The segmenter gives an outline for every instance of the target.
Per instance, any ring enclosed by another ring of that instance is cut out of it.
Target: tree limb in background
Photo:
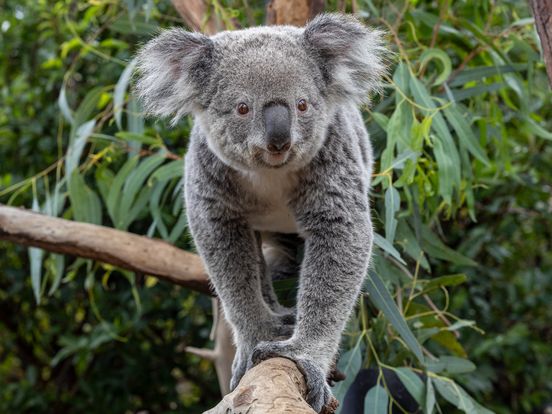
[[[535,24],[539,35],[542,47],[543,55],[550,85],[552,88],[552,1],[548,0],[530,0],[531,6],[535,20]]]
[[[180,15],[183,21],[185,22],[189,29],[202,32],[209,35],[218,32],[220,29],[213,13],[206,21],[208,3],[204,0],[172,0],[173,5]]]
[[[266,25],[285,25],[304,26],[307,21],[311,19],[316,15],[324,11],[325,5],[325,0],[268,0],[266,6]]]
[[[229,387],[232,373],[231,368],[235,353],[235,348],[233,345],[233,341],[231,328],[224,316],[219,299],[213,297],[212,301],[213,315],[213,327],[209,338],[214,341],[215,345],[214,349],[200,348],[192,347],[188,346],[184,348],[185,351],[198,356],[212,361],[215,367],[220,388],[221,394],[225,395],[230,391]]]
[[[149,238],[103,226],[71,221],[39,214],[28,210],[0,205],[0,240],[5,240],[28,246],[38,247],[53,252],[87,258],[111,264],[129,270],[155,276],[161,279],[205,293],[211,293],[208,277],[201,260],[197,255],[177,248],[161,240]]]
[[[307,390],[304,378],[294,362],[284,358],[272,358],[261,363],[247,372],[233,392],[225,396],[218,405],[203,414],[239,414],[243,413],[254,414],[278,414],[283,413],[306,414],[317,414],[305,400]],[[324,413],[332,413],[337,408],[337,404]]]

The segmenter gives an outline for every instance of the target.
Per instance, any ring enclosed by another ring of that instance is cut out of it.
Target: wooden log
[[[546,68],[550,85],[552,87],[552,0],[530,0],[530,3],[533,13],[537,30],[541,43],[544,61]]]
[[[77,256],[111,264],[126,269],[158,277],[158,278],[205,293],[211,293],[207,274],[199,256],[177,248],[164,241],[134,234],[102,226],[68,220],[44,215],[20,208],[16,208],[0,205],[0,240],[5,240],[28,246],[38,247],[53,252]]]

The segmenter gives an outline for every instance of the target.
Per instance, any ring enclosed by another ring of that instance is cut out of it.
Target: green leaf
[[[94,119],[81,125],[77,130],[75,135],[75,139],[69,146],[66,153],[65,162],[65,175],[68,182],[69,182],[73,172],[79,164],[80,158],[88,139],[92,133],[96,122]]]
[[[463,273],[458,273],[460,274],[447,275],[439,277],[432,279],[430,279],[428,283],[424,285],[423,289],[423,293],[427,293],[440,287],[445,286],[455,286],[467,282],[467,275]]]
[[[422,241],[422,248],[430,256],[444,260],[446,260],[459,265],[472,266],[477,266],[477,263],[463,255],[447,247],[434,235],[428,227],[421,225]]]
[[[113,112],[116,123],[118,128],[122,130],[122,110],[124,105],[125,99],[125,95],[133,72],[136,65],[136,59],[132,59],[123,71],[121,75],[118,80],[114,90],[113,101]]]
[[[41,300],[42,284],[42,262],[44,255],[44,250],[37,248],[32,247],[28,249],[30,265],[31,277],[31,282],[32,288],[35,298],[37,304],[40,304]],[[39,204],[37,199],[33,195],[32,210],[36,212],[40,212]]]
[[[60,284],[64,274],[65,264],[65,255],[51,253],[50,256],[53,262],[53,268],[52,270],[54,278],[47,295],[52,295],[58,288]]]
[[[552,140],[552,132],[546,130],[538,124],[532,119],[528,116],[527,116],[523,118],[526,122],[524,126],[526,127],[529,132],[537,136],[547,140]]]
[[[122,215],[123,220],[120,228],[126,230],[133,221],[138,218],[140,214],[144,209],[149,202],[152,189],[151,187],[144,187],[139,193],[135,201],[130,209],[126,215]]]
[[[402,368],[394,368],[393,370],[397,375],[402,383],[408,391],[409,393],[416,401],[421,406],[423,405],[424,393],[424,384],[422,380],[415,372],[408,368],[400,367]]]
[[[167,181],[161,181],[154,184],[150,199],[150,210],[155,226],[158,230],[164,240],[167,240],[169,236],[168,230],[163,220],[162,215],[160,203],[160,199],[164,189],[166,188]]]
[[[177,240],[183,233],[186,228],[188,223],[187,220],[187,216],[184,211],[180,214],[180,216],[177,222],[173,227],[169,236],[169,237],[168,241],[174,244]]]
[[[184,171],[184,160],[174,160],[159,168],[151,176],[152,180],[160,181],[164,181],[176,178],[182,178]]]
[[[362,361],[362,352],[361,348],[362,340],[362,336],[360,336],[357,341],[354,347],[341,355],[338,362],[337,367],[339,371],[343,372],[346,376],[345,380],[337,383],[332,389],[333,394],[338,401],[342,401],[345,395],[361,367]],[[340,405],[338,409],[337,414],[341,412],[342,405]]]
[[[448,99],[454,102],[460,102],[468,99],[473,97],[482,95],[486,93],[490,93],[495,92],[507,87],[507,85],[503,82],[497,82],[490,84],[479,84],[473,87],[458,89],[449,89],[447,95]],[[445,85],[445,89],[447,89],[446,84]],[[445,95],[438,97],[445,97]]]
[[[473,400],[469,394],[453,381],[449,379],[441,377],[434,377],[433,382],[437,390],[442,397],[466,413],[471,414],[475,413],[491,414],[493,412],[483,407]]]
[[[119,220],[116,224],[115,222],[116,227],[124,229],[123,222],[126,221],[124,217],[130,211],[138,193],[141,189],[149,176],[158,166],[164,162],[166,158],[163,154],[157,154],[146,158],[131,172],[124,184],[120,203],[117,207],[117,212],[116,214]]]
[[[424,364],[424,359],[421,347],[401,314],[391,295],[386,288],[383,282],[376,273],[371,270],[364,286],[370,296],[372,302],[387,318],[405,342],[409,348],[419,360],[421,364]]]
[[[446,372],[450,374],[459,374],[468,373],[473,371],[477,368],[474,363],[467,359],[458,357],[450,356],[442,356],[435,360],[428,360],[426,364],[427,368],[435,373]]]
[[[420,67],[425,67],[430,60],[437,59],[440,63],[441,61],[442,71],[432,84],[436,86],[441,84],[447,80],[452,70],[452,65],[451,61],[449,57],[442,49],[429,48],[424,51],[420,57]]]
[[[116,224],[118,221],[118,208],[122,195],[121,191],[126,179],[129,175],[134,169],[138,162],[139,158],[137,155],[133,157],[128,159],[120,170],[113,179],[112,183],[109,189],[109,193],[106,202],[107,209],[113,223]]]
[[[138,101],[132,96],[128,99],[127,110],[127,118],[128,124],[127,129],[132,133],[140,135],[144,135],[144,123],[143,112],[141,107]],[[129,146],[130,144],[131,149],[129,156],[130,158],[139,152],[141,146],[139,141],[130,141]]]
[[[74,128],[77,128],[87,121],[89,121],[91,116],[94,112],[101,96],[104,90],[104,87],[99,86],[89,91],[79,106],[74,115],[74,122],[73,124]]]
[[[384,251],[385,252],[386,252],[392,256],[396,259],[402,264],[406,265],[406,263],[402,258],[400,254],[393,246],[389,241],[378,234],[374,232],[374,244]]]
[[[459,138],[460,145],[465,145],[469,152],[475,157],[486,165],[489,165],[490,162],[482,147],[480,145],[470,126],[458,110],[457,105],[451,105],[444,109],[445,116],[456,132]]]
[[[428,375],[426,382],[426,391],[424,407],[424,414],[433,414],[436,401],[435,391],[430,377]]]
[[[71,203],[74,219],[77,221],[90,223],[100,225],[102,224],[102,211],[100,199],[95,192],[86,185],[84,177],[75,170],[69,183],[69,196]]]
[[[386,240],[391,244],[393,243],[397,226],[397,220],[395,214],[399,211],[400,205],[400,195],[397,189],[390,185],[385,192],[385,226]]]
[[[141,142],[141,143],[153,145],[162,143],[158,138],[132,132],[120,131],[115,134],[117,137],[127,141],[133,142]]]
[[[381,113],[377,112],[372,112],[372,114],[371,114],[373,119],[382,129],[387,130],[387,127],[389,122],[389,118],[385,115]]]
[[[487,77],[499,75],[506,73],[526,71],[528,67],[528,63],[518,63],[499,66],[486,66],[467,68],[460,72],[449,84],[451,86],[463,86],[467,83],[473,81],[480,81]]]
[[[461,175],[460,170],[460,157],[444,118],[437,108],[425,86],[417,79],[411,75],[410,80],[410,86],[414,97],[417,103],[436,112],[432,112],[433,119],[431,127],[436,133],[436,138],[432,140],[434,147],[434,151],[438,166],[439,178],[439,193],[443,198],[447,204],[451,205],[453,191],[460,188]]]
[[[371,388],[367,394],[364,401],[364,414],[387,414],[388,411],[389,399],[387,392],[381,385],[377,384],[377,385]]]
[[[396,244],[400,245],[405,252],[415,261],[420,261],[420,265],[425,269],[429,271],[430,269],[429,263],[426,258],[424,253],[419,244],[414,233],[411,229],[407,221],[403,219],[398,222],[396,237]]]
[[[65,81],[62,85],[58,98],[58,104],[60,108],[61,112],[66,120],[70,123],[73,123],[74,121],[73,115],[71,110],[67,101],[66,92],[66,86]]]

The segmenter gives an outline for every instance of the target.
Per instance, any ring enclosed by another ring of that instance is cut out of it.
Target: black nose
[[[289,150],[291,146],[291,136],[290,132],[291,122],[289,108],[285,105],[276,103],[266,104],[263,110],[263,114],[266,137],[265,135],[267,149],[271,152],[281,152]]]

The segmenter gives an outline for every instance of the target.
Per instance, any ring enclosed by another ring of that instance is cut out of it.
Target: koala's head
[[[261,27],[237,31],[222,32],[211,37],[178,29],[165,31],[144,46],[138,55],[138,77],[136,89],[148,114],[172,118],[173,123],[185,114],[193,113],[205,133],[208,144],[221,160],[235,168],[246,170],[269,168],[299,168],[309,162],[324,142],[328,125],[332,120],[337,107],[342,105],[346,109],[368,101],[370,92],[377,89],[384,71],[382,33],[369,29],[352,17],[338,14],[325,14],[317,17],[304,28],[285,26]]]

